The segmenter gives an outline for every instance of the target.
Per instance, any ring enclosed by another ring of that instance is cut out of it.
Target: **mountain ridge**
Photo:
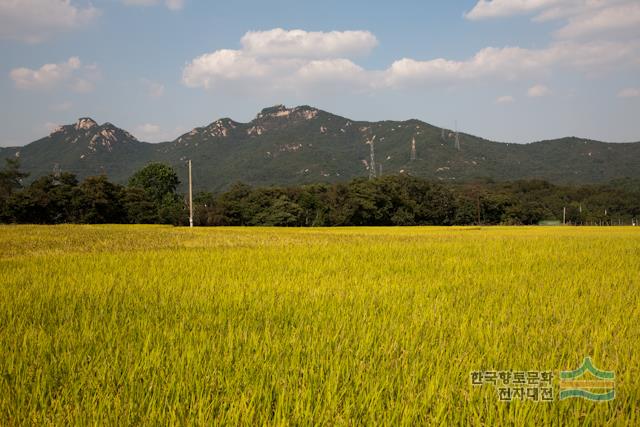
[[[175,166],[184,183],[186,177],[184,165],[187,158],[194,162],[194,179],[196,187],[203,190],[221,190],[238,181],[263,185],[291,185],[338,181],[369,176],[371,171],[370,141],[374,140],[375,162],[375,175],[403,173],[446,182],[458,182],[478,178],[505,180],[540,178],[556,183],[598,183],[622,177],[640,178],[640,143],[610,143],[575,137],[539,141],[522,144],[492,141],[465,133],[458,133],[460,151],[455,146],[456,132],[415,119],[400,121],[388,120],[375,122],[351,120],[307,105],[288,108],[282,104],[262,109],[250,122],[243,123],[224,117],[185,133],[171,141],[152,143],[140,141],[130,133],[107,122],[100,125],[91,117],[80,117],[76,123],[59,127],[47,136],[21,147],[0,147],[0,157],[20,157],[24,169],[34,178],[50,172],[55,168],[75,173],[80,177],[104,173],[117,182],[125,182],[132,173],[149,162],[160,161]],[[415,160],[410,153],[415,145]]]

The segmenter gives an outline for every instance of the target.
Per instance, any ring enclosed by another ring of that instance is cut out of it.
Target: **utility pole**
[[[190,227],[193,227],[193,210],[192,189],[192,164],[191,160],[188,161],[189,175],[189,219]]]
[[[477,199],[477,224],[480,225],[480,214],[481,208],[480,201],[480,197],[478,194]]]
[[[566,207],[563,207],[563,225],[566,225]]]

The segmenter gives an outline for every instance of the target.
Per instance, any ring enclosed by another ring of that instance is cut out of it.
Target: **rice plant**
[[[157,226],[0,226],[0,425],[90,424],[373,425],[476,424],[640,425],[640,297],[640,230],[631,227],[599,228],[540,227],[275,229],[271,228],[188,229]],[[501,402],[493,386],[473,387],[469,375],[474,371],[557,371],[577,368],[588,355],[602,369],[615,372],[615,399],[601,403],[580,399]]]

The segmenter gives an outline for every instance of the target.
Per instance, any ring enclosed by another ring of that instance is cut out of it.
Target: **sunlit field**
[[[195,229],[154,226],[0,226],[0,424],[114,424],[340,425],[501,424],[640,424],[640,227],[388,228],[300,229],[244,228]],[[554,400],[550,402],[521,401],[501,402],[494,386],[472,386],[471,371],[554,371]],[[558,371],[577,369],[588,355],[600,369],[615,372],[615,400],[600,403],[579,399],[558,400]]]

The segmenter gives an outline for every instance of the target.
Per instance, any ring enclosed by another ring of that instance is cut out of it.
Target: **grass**
[[[0,228],[0,424],[105,424],[358,425],[481,424],[640,425],[640,400],[640,228],[606,228],[380,228],[280,229],[258,228],[188,229],[155,226],[4,226]],[[492,386],[472,387],[469,372],[479,370],[553,370],[574,370],[590,355],[597,367],[616,372],[616,399],[602,404],[579,399],[541,403],[526,401],[500,403]]]

